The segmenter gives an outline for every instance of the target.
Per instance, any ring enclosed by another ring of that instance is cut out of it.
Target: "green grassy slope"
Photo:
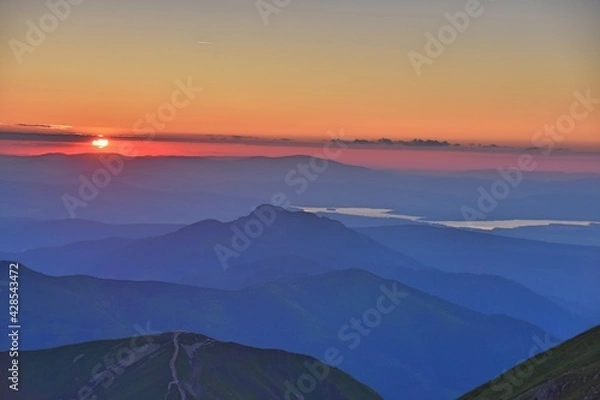
[[[152,336],[114,340],[90,342],[45,350],[20,353],[19,361],[21,368],[18,394],[11,392],[4,384],[0,389],[0,399],[68,400],[100,399],[121,400],[142,399],[149,400],[202,399],[261,400],[300,399],[298,395],[290,393],[286,396],[286,381],[304,389],[306,399],[338,399],[375,400],[382,399],[374,391],[337,369],[325,367],[312,358],[279,350],[263,350],[231,343],[219,342],[201,335],[185,333],[172,333]],[[7,365],[8,353],[1,353],[0,358],[2,365]],[[299,379],[304,376],[304,383],[298,384]],[[316,373],[311,373],[311,366],[315,367]]]
[[[527,399],[546,400],[562,399],[583,400],[600,399],[600,327],[596,327],[566,342],[543,353],[539,354],[520,364],[494,380],[479,387],[460,398],[460,400],[499,400],[512,399],[523,400]]]

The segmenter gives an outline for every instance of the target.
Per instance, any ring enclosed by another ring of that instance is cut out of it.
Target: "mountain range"
[[[600,292],[597,287],[600,280],[600,248],[596,247],[553,243],[504,237],[488,233],[433,226],[420,225],[416,226],[392,226],[357,229],[363,233],[394,250],[415,258],[424,263],[437,269],[449,272],[485,274],[500,276],[517,282],[544,296],[554,296],[578,305],[574,311],[586,314],[590,318],[600,322]]]
[[[274,195],[282,193],[294,204],[334,207],[365,207],[388,208],[400,214],[419,216],[434,220],[463,220],[461,208],[466,205],[477,208],[480,188],[488,191],[495,182],[503,179],[498,171],[435,172],[393,171],[376,170],[328,160],[325,168],[318,174],[309,172],[308,177],[301,175],[300,170],[311,163],[312,156],[264,157],[139,157],[127,159],[109,154],[98,155],[88,154],[68,156],[59,153],[35,157],[0,156],[0,218],[8,216],[25,218],[62,219],[71,217],[62,200],[65,193],[78,198],[81,187],[88,186],[97,170],[106,170],[111,161],[110,184],[98,191],[89,205],[76,209],[76,217],[108,223],[168,223],[187,224],[210,218],[229,220],[245,213],[252,207],[271,202]],[[531,173],[522,177],[522,183],[512,190],[510,196],[486,215],[486,219],[559,219],[600,221],[600,213],[596,205],[600,201],[599,177],[589,174]]]
[[[372,237],[348,228],[336,221],[303,212],[295,212],[266,205],[258,208],[251,214],[228,223],[211,220],[202,221],[161,236],[141,239],[125,239],[113,238],[95,241],[77,242],[62,246],[32,250],[21,253],[0,253],[0,258],[19,260],[34,269],[49,275],[64,275],[81,274],[111,279],[132,280],[151,280],[191,285],[207,288],[234,290],[271,282],[285,282],[298,277],[318,274],[341,269],[363,269],[384,278],[396,280],[464,307],[491,314],[502,314],[531,322],[559,337],[566,339],[593,326],[593,322],[541,295],[524,285],[503,277],[486,274],[484,265],[478,271],[457,273],[440,271],[388,247],[397,245],[398,241],[389,241],[377,235]],[[480,246],[490,250],[493,257],[499,257],[499,251],[486,244],[486,239],[520,241],[475,233],[459,244],[472,246],[474,255],[483,258],[482,250],[476,250]],[[550,260],[553,245],[537,242],[540,256]],[[421,227],[388,227],[394,231],[405,228],[407,237],[413,228],[417,237]],[[519,261],[507,250],[506,269],[515,268],[507,264]],[[253,237],[245,233],[245,227],[256,228],[260,235]],[[489,259],[491,265],[502,265],[502,260]],[[268,221],[273,220],[270,225],[261,225],[261,215]],[[474,263],[464,256],[466,264],[469,269]],[[573,246],[572,254],[576,258],[578,246]],[[410,253],[416,250],[402,243]],[[562,297],[570,298],[564,289]],[[560,281],[548,281],[558,286]],[[521,265],[528,268],[526,259]]]
[[[105,153],[96,155],[22,157],[0,156],[0,258],[19,262],[19,345],[22,393],[26,399],[109,398],[302,400],[307,399],[386,399],[450,400],[469,392],[466,398],[593,398],[598,394],[597,329],[560,344],[599,324],[600,247],[594,244],[600,188],[598,175],[507,171],[419,172],[378,170],[310,157],[122,157]],[[466,206],[478,208],[487,220],[562,219],[589,221],[592,226],[479,230],[442,227],[449,221],[463,220]],[[300,209],[336,211],[343,208],[382,209],[407,216],[406,220],[310,213]],[[486,191],[499,187],[499,179],[510,186],[510,196],[495,202]],[[7,292],[7,263],[0,263],[0,295]],[[15,357],[1,352],[15,345],[0,337],[0,360]],[[147,339],[146,352],[139,358],[136,349]],[[9,399],[13,393],[2,387],[0,397]]]
[[[491,378],[523,359],[536,347],[549,346],[559,340],[532,324],[501,315],[487,315],[463,308],[397,282],[380,278],[363,270],[340,270],[278,284],[272,283],[235,291],[208,289],[157,282],[139,282],[108,280],[82,276],[50,277],[20,266],[20,318],[24,327],[21,342],[22,349],[40,349],[88,341],[129,336],[142,328],[156,332],[186,331],[201,332],[220,341],[231,341],[255,347],[280,349],[309,355],[326,361],[332,351],[339,355],[337,366],[373,388],[386,398],[391,398],[401,390],[408,398],[450,399]]]

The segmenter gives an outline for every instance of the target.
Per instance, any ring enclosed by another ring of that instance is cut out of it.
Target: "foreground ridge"
[[[23,352],[20,356],[27,368],[27,373],[20,383],[19,398],[42,400],[71,399],[88,399],[92,398],[122,400],[130,399],[167,400],[222,399],[269,399],[298,398],[296,384],[301,376],[309,376],[312,367],[319,368],[323,374],[322,378],[310,376],[311,385],[301,387],[307,396],[318,398],[370,400],[382,399],[377,393],[340,370],[323,365],[313,358],[280,350],[264,350],[232,343],[219,342],[202,335],[180,332],[120,339],[89,342],[44,350]],[[0,390],[0,399],[10,399],[13,394],[4,385]],[[0,360],[3,364],[8,357],[8,353],[0,353]]]
[[[541,353],[518,365],[497,378],[477,388],[463,396],[458,400],[487,400],[506,399],[527,400],[531,399],[542,400],[550,400],[571,399],[592,400],[600,398],[600,325],[568,341],[545,352]]]

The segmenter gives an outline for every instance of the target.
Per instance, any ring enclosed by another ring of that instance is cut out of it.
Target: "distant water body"
[[[367,217],[371,218],[394,219],[439,225],[457,228],[467,228],[485,230],[492,230],[496,228],[512,229],[513,228],[556,225],[583,226],[589,226],[600,223],[600,222],[586,221],[550,220],[525,220],[521,219],[505,220],[463,221],[436,221],[426,220],[421,217],[408,215],[396,214],[390,209],[351,207],[331,207],[327,208],[323,207],[306,207],[298,206],[298,208],[306,212],[315,213],[329,213],[342,215]]]

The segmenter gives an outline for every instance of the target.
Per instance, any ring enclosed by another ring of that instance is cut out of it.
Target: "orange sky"
[[[121,2],[110,0],[99,2],[88,1],[72,9],[70,15],[31,53],[23,54],[20,64],[10,46],[0,47],[0,130],[13,131],[16,123],[72,125],[71,131],[97,134],[131,133],[137,121],[170,101],[179,81],[190,79],[204,90],[162,127],[162,132],[252,135],[264,137],[325,138],[327,130],[341,126],[358,138],[433,139],[461,142],[528,144],[536,131],[569,111],[575,92],[589,90],[596,98],[600,97],[600,52],[598,48],[600,6],[595,3],[541,2],[509,0],[485,4],[484,12],[418,77],[407,56],[410,51],[424,52],[425,32],[435,32],[447,22],[443,14],[464,11],[465,1],[382,2],[377,4],[354,0],[332,5],[314,1],[297,1],[265,26],[252,2],[163,0]],[[26,20],[36,21],[49,10],[41,1],[26,0],[2,3],[0,38],[6,43],[13,39],[24,41],[27,34]],[[572,147],[600,146],[600,109],[578,123],[562,144]]]

